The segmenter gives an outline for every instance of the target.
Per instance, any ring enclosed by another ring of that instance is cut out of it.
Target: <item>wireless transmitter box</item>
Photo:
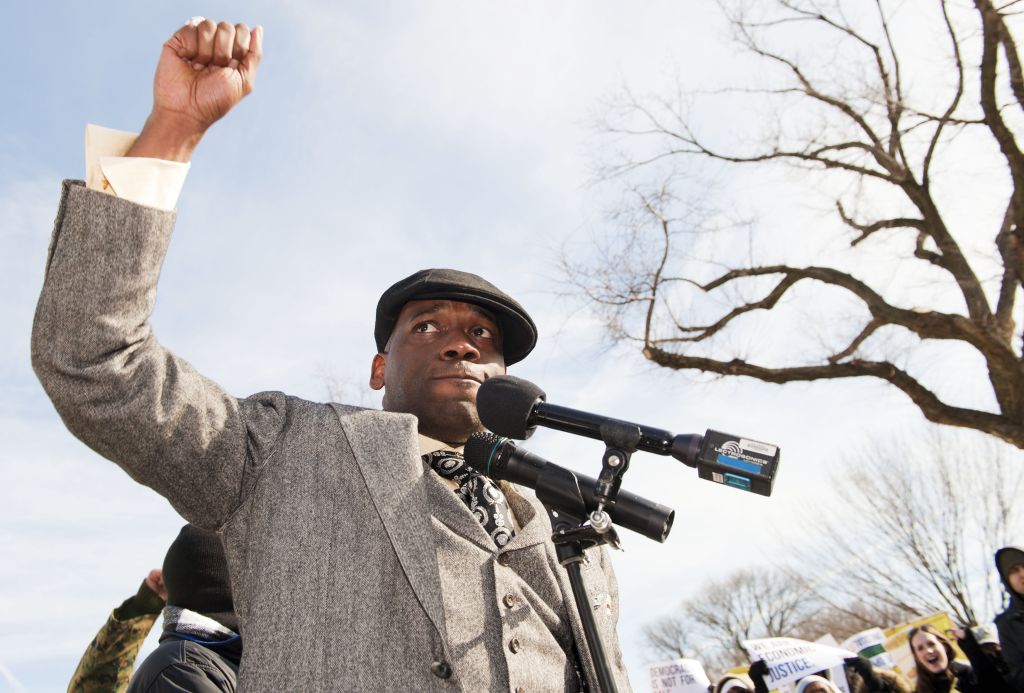
[[[697,458],[697,470],[700,478],[766,496],[771,496],[780,457],[780,449],[776,446],[713,430],[708,430],[704,435]]]

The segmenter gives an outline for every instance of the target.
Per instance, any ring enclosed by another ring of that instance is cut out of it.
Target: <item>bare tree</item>
[[[847,2],[843,0],[719,0],[738,43],[752,58],[757,82],[712,92],[644,98],[627,93],[609,113],[607,126],[622,154],[605,172],[628,183],[633,206],[619,210],[617,232],[606,239],[596,260],[583,262],[567,255],[563,266],[571,282],[606,316],[615,338],[636,342],[647,359],[662,367],[753,378],[775,383],[863,377],[880,379],[903,391],[930,421],[982,431],[1024,449],[1024,366],[1020,328],[1024,261],[1024,152],[1017,141],[1024,123],[1024,75],[1015,37],[1018,2]],[[692,183],[703,174],[745,167],[758,171],[780,164],[798,173],[787,182],[829,199],[837,247],[810,230],[765,238],[717,207]],[[983,400],[940,391],[913,362],[917,352],[938,358],[940,349],[961,364],[975,363]],[[775,326],[786,337],[798,333],[820,308],[829,332],[793,342],[750,337]],[[714,112],[731,126],[756,119],[761,131],[754,140],[699,114],[708,99],[727,99],[728,109]],[[979,199],[964,200],[962,181],[972,182],[976,171],[993,179]]]
[[[1011,448],[991,439],[947,433],[874,444],[852,460],[834,479],[833,487],[838,498],[823,499],[813,516],[816,531],[799,554],[799,568],[790,568],[790,573],[839,614],[847,613],[851,621],[890,618],[864,623],[860,627],[892,625],[894,616],[918,616],[943,610],[961,625],[989,621],[1000,608],[1002,594],[992,561],[994,551],[1020,537],[1024,515],[1018,507],[1024,480],[1020,465],[1010,465]]]
[[[787,636],[798,634],[813,617],[820,603],[804,582],[792,579],[781,571],[766,566],[740,570],[721,580],[708,583],[695,596],[683,603],[678,612],[664,616],[646,627],[643,632],[645,644],[657,657],[697,657],[711,670],[720,671],[746,661],[746,654],[741,645],[742,641],[753,638]]]

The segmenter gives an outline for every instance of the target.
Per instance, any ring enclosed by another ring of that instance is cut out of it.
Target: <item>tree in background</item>
[[[1003,592],[992,562],[996,548],[1020,542],[1024,527],[1020,500],[1024,485],[1024,473],[1011,458],[1020,454],[988,438],[947,433],[935,434],[918,439],[906,438],[874,443],[847,460],[833,482],[834,496],[821,499],[812,515],[814,532],[797,552],[799,566],[815,565],[813,572],[790,567],[789,572],[825,603],[842,613],[852,604],[851,618],[867,613],[919,616],[946,611],[959,625],[989,622],[1001,608]],[[863,627],[895,623],[875,621]]]
[[[722,671],[746,661],[746,655],[741,645],[742,641],[753,638],[788,636],[803,632],[820,603],[806,583],[792,579],[783,571],[766,566],[741,569],[721,580],[709,582],[675,612],[664,616],[644,628],[643,639],[649,650],[660,658],[697,658],[711,671]]]
[[[1024,366],[1020,328],[1024,249],[1024,154],[1017,140],[1024,124],[1024,75],[1016,42],[1018,2],[929,3],[788,0],[720,1],[738,44],[747,51],[750,82],[733,88],[647,97],[626,94],[608,113],[607,126],[620,151],[604,173],[627,183],[627,202],[613,218],[615,230],[598,242],[596,261],[565,255],[564,269],[570,281],[606,318],[614,338],[637,343],[646,358],[662,367],[753,378],[775,383],[863,377],[879,378],[907,394],[929,421],[980,430],[1024,449]],[[820,199],[832,210],[788,228],[780,220],[770,223],[758,197],[779,198],[763,187],[767,176],[802,194],[788,211],[796,219]],[[938,360],[971,370],[971,388],[942,387],[945,371],[928,370]],[[734,203],[716,205],[714,179],[729,171]],[[710,102],[719,106],[709,117],[700,109]],[[749,207],[756,224],[734,210]]]

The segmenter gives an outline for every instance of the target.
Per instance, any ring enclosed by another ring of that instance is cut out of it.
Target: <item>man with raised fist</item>
[[[384,411],[313,403],[272,391],[236,399],[159,344],[149,324],[160,269],[174,225],[174,210],[193,152],[208,129],[252,91],[264,46],[262,28],[194,18],[165,42],[156,72],[152,110],[139,136],[93,128],[87,132],[87,181],[65,181],[33,332],[33,367],[70,431],[136,479],[164,495],[191,524],[219,533],[227,556],[235,610],[245,643],[239,674],[240,688],[247,691],[434,690],[597,690],[593,660],[565,572],[557,563],[545,511],[530,492],[506,483],[496,484],[464,465],[459,449],[481,425],[474,406],[478,386],[528,354],[536,341],[535,325],[521,305],[478,275],[452,270],[423,270],[392,285],[377,306],[370,386],[384,390]],[[583,568],[583,576],[618,689],[629,689],[615,632],[618,615],[617,588],[604,550]]]

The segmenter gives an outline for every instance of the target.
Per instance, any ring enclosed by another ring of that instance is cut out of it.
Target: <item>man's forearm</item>
[[[205,131],[199,122],[187,116],[154,110],[149,116],[143,129],[138,138],[125,155],[129,157],[144,157],[182,162],[189,162]]]

